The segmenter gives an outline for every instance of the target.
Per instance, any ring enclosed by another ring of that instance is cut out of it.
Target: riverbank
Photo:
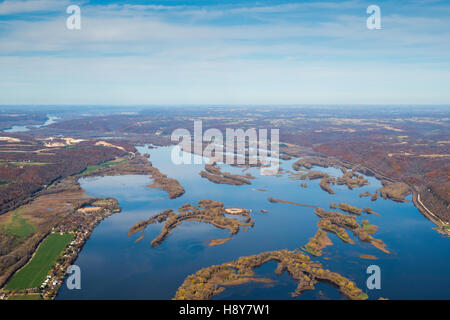
[[[447,236],[450,236],[450,223],[443,221],[427,208],[422,202],[420,198],[420,194],[416,191],[414,189],[412,199],[414,204],[418,209],[425,217],[433,222],[436,226],[436,230],[440,233]]]

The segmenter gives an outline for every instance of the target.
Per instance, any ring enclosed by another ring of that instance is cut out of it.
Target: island
[[[325,247],[333,245],[332,241],[329,238],[326,232],[319,226],[318,230],[313,238],[310,238],[309,242],[302,249],[315,256],[320,256],[322,255],[322,251]]]
[[[368,180],[361,175],[355,172],[351,166],[340,161],[331,158],[311,157],[305,157],[298,160],[292,164],[292,168],[296,171],[304,171],[307,169],[306,173],[295,174],[291,175],[291,179],[297,178],[301,180],[310,180],[321,179],[319,184],[322,189],[330,194],[335,194],[334,190],[331,188],[331,184],[345,185],[350,189],[357,187],[361,187],[369,184]],[[342,173],[342,177],[333,177],[324,172],[316,170],[310,170],[314,166],[318,166],[326,168],[332,166],[340,169]],[[349,172],[348,168],[352,169]]]
[[[276,199],[272,197],[269,197],[268,200],[269,202],[274,203],[282,203],[295,205],[299,206],[306,207],[316,208],[316,206],[306,204],[302,204],[290,201],[284,200]]]
[[[378,198],[378,194],[377,190],[376,192],[372,194],[371,192],[367,191],[363,192],[365,193],[360,193],[359,197],[370,197],[371,199],[371,201],[376,201]]]
[[[254,222],[250,215],[250,211],[242,208],[225,208],[222,202],[210,200],[199,200],[197,207],[187,203],[178,208],[178,215],[171,209],[167,209],[160,213],[146,220],[139,222],[130,228],[128,235],[130,236],[145,229],[149,225],[156,222],[165,222],[161,233],[151,242],[151,246],[155,247],[159,245],[167,238],[171,231],[184,221],[195,221],[209,223],[218,228],[223,229],[227,229],[231,235],[239,233],[240,227],[254,227]],[[243,219],[232,218],[225,215],[243,216]]]
[[[369,207],[365,208],[358,208],[354,206],[344,203],[340,203],[338,204],[334,203],[330,203],[330,208],[335,209],[339,209],[342,211],[356,215],[360,216],[362,213],[378,215],[379,216],[380,214],[374,211]]]
[[[225,290],[226,286],[237,285],[249,282],[267,282],[271,279],[255,277],[254,269],[259,267],[270,261],[277,261],[278,265],[275,271],[278,275],[287,271],[292,278],[298,282],[297,288],[292,294],[292,296],[297,296],[308,290],[313,290],[318,282],[329,283],[338,288],[343,295],[352,300],[365,300],[369,297],[351,281],[343,276],[339,274],[326,269],[318,262],[312,261],[309,257],[298,250],[289,251],[285,249],[283,250],[265,252],[258,254],[239,258],[234,261],[201,269],[194,274],[187,277],[183,283],[178,289],[174,298],[176,300],[204,300],[211,299]]]
[[[313,211],[321,218],[318,223],[318,227],[324,230],[335,234],[343,241],[350,244],[354,244],[354,241],[349,236],[346,230],[351,231],[361,241],[368,242],[378,249],[388,254],[390,253],[386,248],[386,246],[382,240],[373,238],[371,235],[377,232],[378,228],[377,226],[370,224],[368,220],[362,220],[360,225],[354,216],[347,215],[332,211],[327,211],[318,207]]]
[[[232,174],[226,172],[222,172],[220,168],[213,164],[205,164],[205,170],[199,173],[202,178],[205,178],[214,183],[218,184],[241,185],[247,184],[251,184],[251,181],[248,179],[255,179],[251,174],[242,175]]]
[[[400,202],[404,202],[407,195],[411,193],[410,187],[406,184],[402,182],[391,182],[386,180],[382,180],[382,183],[383,187],[377,190],[380,194],[381,197],[385,199],[390,199],[394,201]]]
[[[316,234],[303,248],[306,251],[316,256],[321,256],[324,248],[333,244],[324,231],[330,232],[336,234],[342,241],[351,244],[355,242],[351,239],[346,230],[351,231],[361,241],[368,242],[378,249],[388,254],[390,253],[386,248],[386,246],[382,240],[373,238],[371,235],[377,232],[378,228],[377,226],[370,224],[368,220],[362,220],[360,225],[354,216],[348,215],[333,211],[327,211],[319,207],[310,205],[302,204],[290,201],[275,199],[271,197],[267,199],[273,203],[282,203],[314,208],[314,212],[318,215],[320,219],[318,223],[318,230]],[[349,212],[359,215],[363,212],[377,214],[369,208],[361,209],[342,203],[338,205],[333,203],[329,207],[334,208],[344,209]]]
[[[215,246],[220,245],[226,242],[227,242],[233,238],[229,237],[228,238],[224,238],[212,239],[208,241],[208,245],[211,246]]]
[[[359,256],[361,259],[372,260],[377,260],[377,257],[372,255],[366,254],[362,254]]]

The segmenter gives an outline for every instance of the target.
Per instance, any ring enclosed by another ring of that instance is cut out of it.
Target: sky
[[[298,1],[272,0],[247,1],[223,0],[94,1],[50,0],[0,0],[0,104],[8,105],[282,105],[319,104],[450,104],[450,0],[386,0]],[[70,15],[65,10],[72,4],[81,8],[81,30],[69,30],[65,21]],[[369,5],[378,5],[381,11],[381,29],[369,30],[366,25],[369,15],[366,10]]]

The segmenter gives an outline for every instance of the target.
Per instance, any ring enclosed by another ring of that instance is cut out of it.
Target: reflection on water
[[[11,127],[11,128],[3,130],[3,132],[9,133],[24,132],[29,131],[31,127],[32,128],[38,128],[49,125],[55,123],[57,119],[60,119],[58,117],[52,116],[48,116],[48,119],[41,125],[31,125],[27,126],[17,125]]]
[[[349,191],[346,186],[332,186],[337,194],[331,195],[320,189],[318,180],[307,182],[307,188],[299,187],[300,181],[292,181],[287,177],[261,176],[257,167],[246,170],[257,178],[250,185],[236,186],[214,184],[198,175],[204,165],[174,165],[170,159],[170,147],[154,149],[139,147],[141,153],[150,153],[152,164],[170,177],[177,179],[186,188],[186,193],[180,198],[169,200],[166,193],[160,190],[145,187],[151,182],[149,176],[132,176],[89,178],[80,180],[82,187],[92,196],[117,198],[123,211],[106,219],[96,228],[75,262],[82,269],[82,290],[68,290],[63,284],[57,299],[170,299],[186,277],[204,267],[233,260],[239,257],[272,250],[301,248],[316,233],[318,218],[311,209],[287,204],[267,202],[269,197],[328,208],[331,202],[343,202],[359,207],[370,207],[382,216],[362,216],[357,219],[368,219],[380,229],[374,236],[383,240],[392,254],[388,255],[368,244],[355,240],[355,245],[345,244],[333,234],[329,235],[334,245],[325,249],[323,257],[316,258],[324,267],[351,279],[373,299],[384,297],[392,299],[450,298],[449,250],[450,240],[432,230],[434,225],[420,214],[411,202],[398,203],[382,199],[373,202],[367,197],[359,197],[360,192],[368,191],[373,192],[381,185],[374,177],[366,177],[371,185]],[[151,224],[145,231],[145,240],[135,243],[140,234],[127,237],[128,229],[136,223],[168,208],[176,209],[187,201],[195,205],[199,199],[209,199],[223,201],[227,207],[244,207],[252,210],[255,226],[246,232],[241,231],[226,243],[213,247],[207,246],[207,240],[229,236],[226,230],[220,230],[208,224],[196,222],[185,222],[176,228],[160,246],[151,249],[150,242],[161,232],[162,224]],[[290,294],[296,289],[296,284],[286,272],[280,276],[274,274],[275,263],[269,263],[255,270],[258,276],[269,277],[275,281],[271,284],[249,283],[228,288],[215,299],[291,299]],[[343,299],[337,289],[325,284],[318,284],[316,290],[305,293],[295,299]],[[366,268],[372,264],[379,265],[382,273],[381,290],[367,290],[365,285],[367,277]],[[379,260],[364,260],[358,257],[361,253],[375,255]],[[340,176],[340,171],[333,168],[316,168]],[[241,173],[241,169],[220,165],[228,172]],[[282,168],[290,170],[293,160],[282,162]],[[256,189],[268,190],[263,192]]]

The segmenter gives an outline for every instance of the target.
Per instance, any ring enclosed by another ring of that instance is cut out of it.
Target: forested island
[[[326,269],[318,262],[313,261],[306,255],[297,250],[292,251],[286,250],[280,250],[278,251],[271,251],[240,258],[234,261],[201,269],[194,274],[187,277],[183,283],[178,289],[174,298],[176,300],[203,300],[210,299],[224,291],[226,286],[239,285],[248,282],[267,282],[272,281],[269,279],[256,277],[253,269],[257,268],[270,261],[277,261],[278,265],[275,271],[279,275],[286,271],[292,278],[298,282],[297,289],[291,294],[296,297],[306,290],[313,290],[316,284],[320,282],[330,283],[338,288],[343,295],[352,300],[364,300],[369,297],[360,289],[356,287],[355,283],[339,274]]]
[[[218,228],[223,229],[227,229],[231,235],[235,234],[239,232],[240,227],[254,227],[254,222],[250,215],[250,211],[242,208],[225,208],[223,202],[208,200],[199,200],[197,207],[187,203],[178,208],[178,215],[172,209],[168,209],[146,220],[139,222],[130,228],[129,232],[129,236],[144,230],[147,226],[156,222],[165,222],[161,233],[151,243],[152,247],[158,246],[166,239],[170,232],[184,221],[195,221],[209,223]],[[230,218],[226,216],[226,214],[240,216],[245,219]]]
[[[372,235],[377,232],[378,228],[377,226],[370,224],[368,220],[362,220],[361,224],[359,224],[354,216],[347,215],[332,211],[327,211],[321,208],[315,208],[314,211],[320,218],[318,225],[318,230],[315,237],[311,238],[309,243],[303,248],[314,255],[319,256],[322,254],[321,250],[325,247],[332,244],[327,237],[323,236],[323,230],[336,234],[342,241],[350,244],[354,244],[354,242],[349,236],[346,230],[351,231],[361,241],[368,242],[378,249],[386,253],[390,253],[386,248],[386,246],[382,240],[373,238]]]
[[[205,178],[212,182],[219,184],[240,185],[247,184],[251,184],[250,179],[255,179],[251,174],[243,175],[231,174],[226,172],[222,172],[221,169],[214,164],[205,164],[205,170],[199,173],[202,178]]]
[[[357,187],[361,187],[369,184],[368,180],[361,175],[352,170],[348,171],[348,168],[352,169],[352,167],[346,164],[332,158],[310,157],[305,157],[298,160],[292,164],[292,168],[296,171],[304,172],[307,169],[306,173],[300,173],[290,176],[293,178],[297,178],[301,180],[310,180],[321,179],[319,184],[322,189],[330,194],[335,194],[335,192],[331,186],[335,184],[340,185],[346,185],[350,190]],[[342,175],[341,177],[333,177],[324,172],[316,170],[310,170],[314,166],[318,166],[326,168],[330,166],[340,168]]]

